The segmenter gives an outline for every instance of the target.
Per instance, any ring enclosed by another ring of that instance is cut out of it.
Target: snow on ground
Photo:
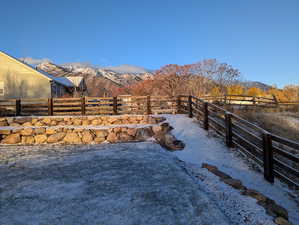
[[[198,124],[195,119],[191,119],[184,115],[164,115],[167,119],[167,120],[174,129],[172,132],[178,139],[183,141],[186,145],[185,150],[173,152],[176,156],[187,163],[191,164],[193,171],[203,174],[201,167],[202,163],[208,163],[217,166],[222,171],[237,179],[241,180],[246,187],[254,189],[262,193],[266,196],[273,199],[279,204],[287,209],[289,213],[289,219],[294,224],[299,224],[299,209],[294,199],[291,198],[289,194],[290,191],[287,186],[276,179],[273,185],[264,180],[263,174],[252,169],[251,168],[250,163],[240,156],[236,149],[228,149],[221,139],[213,137]],[[205,191],[209,193],[212,198],[217,198],[228,199],[232,205],[240,203],[229,196],[228,191],[220,191],[223,196],[217,196],[222,187],[216,182],[217,178],[207,172],[204,176],[210,177],[204,181],[202,187]]]

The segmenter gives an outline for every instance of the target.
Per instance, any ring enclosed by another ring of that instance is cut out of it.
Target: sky
[[[15,57],[47,58],[58,64],[73,62],[88,62],[95,65],[104,66],[113,66],[123,64],[130,64],[152,69],[157,69],[166,64],[188,64],[197,62],[204,59],[215,58],[221,62],[227,63],[240,70],[244,79],[264,82],[271,85],[275,84],[279,87],[288,84],[299,84],[299,0],[161,0],[33,0],[1,0],[0,27],[0,50],[6,52]]]

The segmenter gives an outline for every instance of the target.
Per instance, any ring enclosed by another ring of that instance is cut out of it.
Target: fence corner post
[[[204,114],[204,118],[203,125],[205,130],[208,130],[209,128],[208,113],[209,115],[208,108],[208,102],[204,102],[203,106],[204,108],[203,107]]]
[[[53,98],[48,98],[48,114],[49,116],[53,116]]]
[[[117,101],[117,96],[114,96],[113,99],[113,114],[116,115],[117,115],[118,111],[117,113],[118,110],[117,109],[118,102]]]
[[[20,116],[21,114],[21,99],[16,99],[16,107],[15,105],[16,111],[16,116]]]
[[[188,97],[188,112],[189,118],[192,118],[193,117],[192,104],[192,97],[190,94]]]
[[[226,139],[226,143],[227,147],[231,148],[232,146],[233,148],[232,134],[233,136],[232,129],[232,114],[228,112],[225,112],[225,123]]]
[[[81,114],[84,115],[86,114],[85,101],[85,97],[84,95],[81,99]]]
[[[273,150],[272,145],[271,134],[267,132],[265,132],[262,134],[263,146],[263,155],[264,173],[264,178],[271,183],[274,183],[274,172],[273,163],[274,165],[273,158]]]
[[[147,110],[147,115],[150,115],[152,113],[151,110],[151,96],[147,96],[147,104],[146,102]]]

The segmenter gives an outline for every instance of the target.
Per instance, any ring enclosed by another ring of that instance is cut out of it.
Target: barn
[[[72,97],[76,90],[76,86],[71,80],[64,77],[55,77],[47,73],[40,71],[29,65],[1,51],[0,52],[0,99],[23,98],[40,98],[63,97]]]

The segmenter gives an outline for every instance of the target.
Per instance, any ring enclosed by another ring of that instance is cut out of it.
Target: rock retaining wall
[[[166,123],[161,123],[165,120],[163,117],[141,116],[94,116],[76,117],[28,117],[2,118],[0,121],[3,125],[0,129],[0,140],[1,144],[35,145],[42,144],[99,144],[105,142],[111,143],[124,142],[144,141],[153,138],[164,147],[174,150],[182,149],[184,146],[181,141],[176,140],[174,136],[170,134],[171,127]]]

